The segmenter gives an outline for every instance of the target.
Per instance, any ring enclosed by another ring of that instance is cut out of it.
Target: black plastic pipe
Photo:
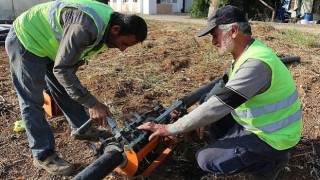
[[[290,57],[283,57],[279,59],[284,63],[284,64],[296,62],[300,62],[300,57],[298,56],[292,56]]]
[[[103,155],[101,156],[91,164],[74,177],[73,180],[98,180],[102,179],[110,173],[124,161],[124,158],[118,147],[114,146],[108,146],[105,150]],[[194,92],[189,95],[185,96],[172,105],[162,114],[156,119],[156,122],[161,123],[165,116],[172,111],[183,104],[185,104],[187,108],[191,106],[200,99],[202,95],[210,91],[213,87],[220,79],[220,77],[210,82],[206,85],[198,89]],[[291,57],[284,57],[280,58],[283,63],[287,63],[298,62],[300,61],[300,57],[296,56]],[[146,136],[146,133],[140,136],[143,138]]]
[[[91,164],[88,166],[73,178],[73,180],[100,180],[107,176],[110,173],[124,161],[124,156],[123,158],[122,152],[120,152],[118,147],[114,146],[107,146],[105,150],[103,155],[102,155]]]

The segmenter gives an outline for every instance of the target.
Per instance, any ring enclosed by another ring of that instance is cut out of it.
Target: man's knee
[[[211,157],[210,153],[204,149],[200,149],[196,154],[196,156],[197,162],[200,168],[205,171],[216,174],[222,174],[222,173],[214,164],[213,159],[209,158],[210,157]]]
[[[235,153],[235,149],[229,148],[231,149],[225,149],[221,147],[217,148],[216,148],[212,146],[210,147],[205,147],[199,150],[196,154],[197,164],[198,162],[199,167],[205,171],[218,175],[223,175],[238,172],[244,168],[244,163],[242,159]]]

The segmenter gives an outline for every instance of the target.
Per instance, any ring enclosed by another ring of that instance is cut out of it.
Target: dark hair
[[[124,14],[116,12],[114,12],[113,15],[112,19],[111,17],[110,27],[114,26],[115,25],[119,25],[121,28],[119,35],[127,35],[134,34],[138,42],[142,42],[146,39],[147,35],[147,25],[145,21],[140,17],[136,15],[132,14]]]

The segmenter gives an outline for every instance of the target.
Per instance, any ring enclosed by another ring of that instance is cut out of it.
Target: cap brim
[[[216,27],[216,24],[210,24],[212,25],[208,26],[202,30],[198,33],[196,35],[197,37],[201,37],[206,35],[210,33],[210,31]]]

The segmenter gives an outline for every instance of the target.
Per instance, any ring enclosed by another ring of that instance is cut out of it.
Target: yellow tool
[[[23,121],[21,120],[17,121],[14,123],[14,129],[12,129],[16,132],[24,131],[25,130],[25,126]]]

